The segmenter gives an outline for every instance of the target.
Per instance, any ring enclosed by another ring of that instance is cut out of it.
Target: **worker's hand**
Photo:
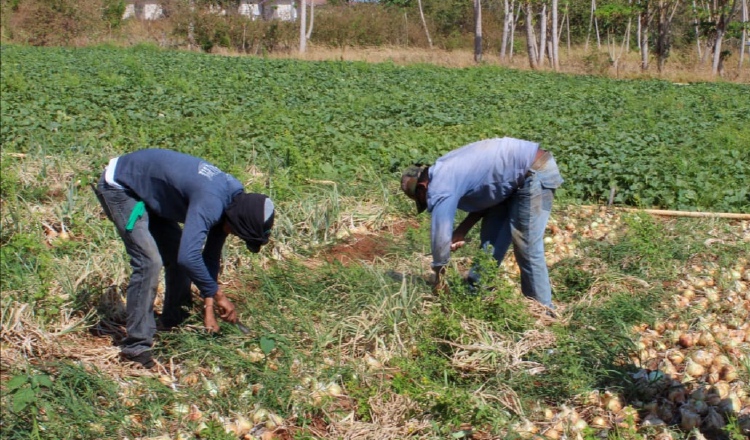
[[[204,325],[207,331],[212,332],[218,332],[220,329],[214,313],[214,298],[205,298],[204,309]]]
[[[225,321],[231,323],[237,323],[237,316],[234,304],[225,296],[223,292],[219,289],[216,294],[214,298],[216,304],[219,312],[219,316]]]
[[[451,251],[454,251],[464,246],[465,244],[465,235],[459,231],[457,230],[453,232],[450,248]]]

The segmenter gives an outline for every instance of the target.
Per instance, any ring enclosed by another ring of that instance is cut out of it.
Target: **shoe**
[[[123,353],[120,355],[124,362],[130,362],[138,364],[144,368],[150,369],[156,364],[152,356],[151,350],[146,350],[134,355],[130,355]]]
[[[553,319],[557,319],[559,317],[558,316],[556,312],[556,308],[554,304],[550,304],[550,306],[546,307],[545,314],[549,317]]]
[[[159,332],[171,332],[175,330],[177,326],[178,325],[173,325],[169,323],[165,323],[162,319],[156,321],[156,331]]]

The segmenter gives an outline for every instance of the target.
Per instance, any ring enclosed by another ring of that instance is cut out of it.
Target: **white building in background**
[[[241,15],[249,17],[255,20],[262,17],[261,6],[256,2],[245,1],[241,1],[237,12]]]
[[[259,19],[269,20],[296,21],[298,16],[298,0],[241,0],[237,12],[254,20]],[[153,0],[127,0],[125,10],[123,15],[123,19],[133,18],[145,20],[155,20],[163,17],[164,13],[163,9],[159,1]],[[209,8],[210,12],[216,13],[222,15],[226,15],[227,11],[217,5],[211,5]],[[307,4],[315,3],[315,5],[322,5],[326,3],[325,0],[306,0]]]
[[[254,20],[259,19],[269,20],[276,19],[284,21],[295,21],[297,18],[297,10],[295,6],[297,2],[293,0],[242,0],[239,7],[239,14],[250,17]]]
[[[123,15],[123,19],[134,18],[146,20],[155,20],[163,17],[163,9],[158,1],[148,0],[139,1],[137,0],[129,0],[126,5],[125,10]]]

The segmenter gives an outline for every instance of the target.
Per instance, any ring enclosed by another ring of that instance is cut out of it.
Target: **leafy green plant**
[[[15,376],[8,381],[7,387],[12,403],[12,411],[19,415],[28,410],[28,412],[31,423],[31,430],[30,434],[31,438],[40,438],[40,433],[38,421],[41,410],[50,411],[50,407],[42,400],[41,395],[43,390],[52,387],[52,381],[49,376],[42,374],[28,375],[30,374],[21,374]]]

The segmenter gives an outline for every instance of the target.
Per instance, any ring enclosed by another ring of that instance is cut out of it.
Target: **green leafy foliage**
[[[2,50],[2,124],[0,139],[7,151],[30,152],[40,145],[54,155],[78,146],[94,149],[110,145],[122,152],[149,147],[176,149],[209,158],[225,167],[251,163],[271,169],[286,170],[293,181],[313,178],[351,180],[362,167],[371,167],[385,179],[391,179],[405,165],[418,160],[433,161],[442,154],[464,144],[484,137],[509,136],[539,141],[556,155],[566,182],[560,195],[590,202],[603,202],[615,186],[617,204],[678,209],[742,212],[750,208],[750,153],[745,140],[749,138],[747,86],[720,83],[677,86],[661,81],[624,81],[511,71],[493,67],[466,69],[335,62],[308,62],[235,57],[221,58],[143,48],[44,49],[7,46]]]

